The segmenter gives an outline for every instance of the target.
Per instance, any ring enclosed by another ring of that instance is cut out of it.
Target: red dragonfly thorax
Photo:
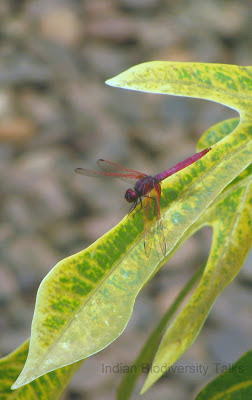
[[[141,198],[146,196],[152,189],[156,188],[157,185],[160,185],[158,180],[154,177],[150,176],[143,176],[145,177],[139,179],[136,183],[134,187],[134,189],[127,189],[126,193],[125,194],[125,199],[130,203],[138,203]]]

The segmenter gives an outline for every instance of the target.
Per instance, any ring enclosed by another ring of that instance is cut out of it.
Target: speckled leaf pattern
[[[201,276],[204,270],[205,265],[203,264],[194,274],[192,277],[182,289],[170,307],[156,327],[144,345],[136,359],[131,366],[128,373],[125,373],[123,378],[118,388],[117,393],[117,400],[129,400],[133,391],[137,380],[141,374],[144,365],[151,365],[152,360],[155,354],[157,346],[159,344],[166,327],[168,323],[174,315],[185,298],[189,293]]]
[[[251,227],[252,223],[251,216],[252,189],[251,174],[247,179],[245,178],[225,192],[219,199],[219,204],[209,208],[204,216],[204,221],[200,220],[198,222],[213,226],[213,239],[211,251],[205,271],[201,281],[190,300],[165,334],[154,360],[153,365],[153,370],[161,371],[160,366],[166,366],[167,364],[167,370],[182,355],[193,342],[197,336],[216,298],[227,285],[232,281],[239,271],[251,247]],[[151,373],[147,379],[144,389],[145,390],[164,373],[164,367],[161,373]]]
[[[160,345],[153,362],[153,370],[161,371],[157,373],[150,372],[142,390],[144,392],[158,379],[163,375],[166,370],[187,350],[196,338],[214,302],[223,289],[233,280],[239,271],[251,247],[252,237],[251,227],[252,223],[251,207],[252,199],[252,182],[251,167],[248,167],[221,193],[199,219],[190,227],[184,240],[205,225],[213,226],[213,236],[212,245],[208,261],[202,278],[197,288],[191,298],[165,334]],[[221,139],[229,127],[230,132],[237,124],[237,118],[217,124],[209,130],[214,135],[210,137],[208,131],[203,135],[198,146],[199,149],[206,144],[206,139],[214,136],[217,143]]]
[[[159,324],[149,338],[137,358],[133,363],[134,366],[140,366],[135,374],[131,373],[127,374],[120,385],[118,391],[118,399],[129,400],[138,377],[141,375],[141,364],[151,364],[155,355],[159,343],[161,339],[160,335],[165,333],[165,324],[167,325],[173,306],[166,312],[166,313]],[[238,126],[239,122],[239,118],[235,118],[218,123],[205,132],[202,136],[198,144],[197,149],[198,151],[216,143],[222,139]],[[250,178],[251,180],[251,167],[245,170],[234,180],[227,187],[215,200],[210,207],[216,213],[218,213],[218,205],[221,198],[226,195],[228,196],[234,190],[242,185],[246,186]],[[196,222],[186,231],[172,251],[166,259],[166,261],[173,256],[174,253],[181,247],[184,242],[204,225],[211,225],[211,220],[206,217],[207,209]]]
[[[248,114],[252,107],[251,102],[252,80],[252,68],[234,65],[191,63],[160,61],[153,61],[140,64],[135,66],[115,77],[106,81],[107,85],[133,90],[153,93],[157,93],[206,99],[220,103]]]
[[[237,400],[241,399],[247,400],[252,398],[252,351],[250,351],[245,354],[235,363],[226,371],[216,378],[205,387],[197,396],[194,400]]]
[[[51,372],[37,379],[29,384],[14,391],[10,389],[12,385],[17,378],[23,368],[28,353],[29,345],[29,341],[27,340],[12,353],[0,360],[0,400],[55,400],[59,399],[61,394],[68,384],[71,378],[79,368],[82,362],[77,363]]]
[[[59,262],[44,279],[39,287],[33,321],[29,355],[24,369],[13,387],[17,388],[48,372],[87,357],[101,350],[118,337],[124,330],[132,313],[136,296],[154,272],[164,261],[158,249],[158,238],[154,235],[153,240],[156,244],[147,260],[144,250],[143,218],[142,211],[127,216],[114,228],[86,249]],[[214,87],[207,83],[200,82],[199,73],[193,76],[188,87],[188,76],[182,73],[184,67],[190,76],[190,65],[194,69],[196,64],[180,64],[181,74],[176,73],[180,83],[172,94],[199,97],[221,102],[230,106],[237,106],[242,116],[242,121],[233,132],[216,144],[210,152],[199,161],[164,181],[162,185],[161,207],[168,255],[191,226],[211,204],[226,186],[247,167],[251,159],[251,128],[247,119],[248,101],[247,85],[249,70],[243,67],[197,64],[198,71],[202,68],[202,73],[206,79],[208,73],[211,83],[215,76]],[[158,91],[158,79],[159,73],[162,82],[166,78],[169,85],[169,73],[162,75],[162,70],[156,70],[156,91]],[[238,86],[238,91],[227,77],[232,76]],[[216,68],[223,72],[216,75]]]

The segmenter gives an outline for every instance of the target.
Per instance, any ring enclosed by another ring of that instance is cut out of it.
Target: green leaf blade
[[[211,100],[235,109],[242,114],[249,114],[249,109],[251,112],[252,88],[252,68],[233,65],[217,64],[195,63],[159,61],[152,61],[135,66],[115,77],[105,82],[109,85],[122,88],[147,92],[192,97]]]
[[[146,282],[163,261],[158,248],[158,236],[153,234],[156,245],[151,253],[150,258],[146,258],[144,251],[143,220],[142,213],[138,212],[135,216],[129,215],[118,225],[87,249],[58,263],[43,281],[39,288],[32,328],[32,334],[29,354],[25,367],[13,388],[17,388],[50,371],[80,360],[104,348],[121,334],[127,324],[132,312],[136,296]],[[226,186],[231,181],[249,164],[251,157],[251,145],[245,129],[241,123],[234,132],[215,146],[204,158],[163,182],[161,207],[168,255],[186,231],[200,216]]]
[[[250,351],[244,355],[225,372],[216,378],[205,387],[197,396],[194,400],[225,400],[252,399],[252,351]]]
[[[149,259],[145,258],[144,247],[143,216],[141,211],[133,216],[127,216],[122,222],[87,249],[58,263],[41,283],[38,293],[33,321],[29,355],[24,369],[13,387],[17,388],[52,370],[70,364],[95,353],[105,347],[119,336],[124,329],[131,315],[136,296],[143,286],[164,261],[158,250],[158,237],[153,223],[153,248]],[[120,75],[107,83],[131,89],[210,99],[238,109],[242,115],[241,122],[232,133],[218,142],[204,158],[162,182],[162,191],[161,208],[167,247],[167,258],[185,234],[196,222],[226,186],[249,165],[251,158],[251,125],[246,117],[250,108],[251,90],[249,86],[251,71],[248,67],[229,66],[214,64],[153,62],[140,65]]]
[[[33,382],[14,391],[10,388],[20,373],[27,357],[29,345],[29,341],[27,340],[12,353],[0,360],[0,400],[56,400],[58,399],[74,374],[81,366],[82,362],[76,363],[70,366],[62,368],[44,375]]]
[[[161,366],[168,365],[167,370],[183,354],[194,341],[198,334],[216,298],[227,285],[232,281],[239,271],[251,247],[252,237],[251,229],[252,221],[251,211],[252,191],[251,174],[249,178],[238,184],[225,193],[219,196],[219,202],[215,203],[207,210],[202,218],[205,224],[212,225],[214,229],[213,241],[209,258],[205,271],[199,285],[185,307],[167,331],[161,343],[153,363],[156,368],[160,373],[154,373],[150,372],[144,385],[141,393],[144,393],[157,380],[163,375]],[[200,219],[196,224],[200,225]]]
[[[223,121],[222,121],[216,124],[210,128],[201,136],[197,145],[197,151],[200,151],[211,146],[212,146],[217,143],[237,128],[240,122],[240,118],[234,118]]]
[[[121,383],[118,389],[117,394],[117,400],[129,400],[132,393],[137,380],[141,373],[142,368],[143,364],[150,365],[154,356],[157,347],[160,341],[165,328],[170,320],[173,316],[185,298],[198,280],[201,276],[203,272],[205,265],[202,265],[194,274],[180,292],[163,317],[146,342],[142,349],[137,358],[133,363],[132,368],[129,369],[129,373],[126,374]]]

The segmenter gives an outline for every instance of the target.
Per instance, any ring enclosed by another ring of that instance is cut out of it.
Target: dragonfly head
[[[137,190],[131,189],[127,189],[126,193],[125,194],[125,199],[130,203],[137,202],[139,196],[137,192],[135,191]]]

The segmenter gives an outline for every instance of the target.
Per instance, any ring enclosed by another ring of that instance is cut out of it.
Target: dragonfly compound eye
[[[133,189],[128,189],[125,194],[125,198],[129,203],[136,202],[138,198],[138,196],[137,192]]]

